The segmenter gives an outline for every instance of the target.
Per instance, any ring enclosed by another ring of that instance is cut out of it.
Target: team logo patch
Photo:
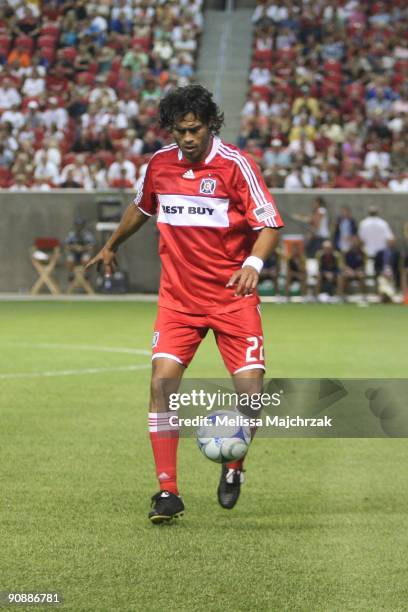
[[[206,178],[202,180],[200,184],[200,193],[205,194],[214,194],[216,187],[216,180],[214,179]]]
[[[152,348],[155,348],[157,346],[159,339],[160,332],[155,332],[153,333],[152,344]]]
[[[264,221],[273,217],[276,215],[276,211],[272,203],[268,203],[263,206],[257,208],[253,211],[256,218],[259,222]]]

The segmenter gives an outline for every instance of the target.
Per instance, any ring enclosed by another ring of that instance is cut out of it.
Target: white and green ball
[[[217,463],[223,463],[242,459],[246,455],[251,439],[251,435],[250,428],[245,425],[234,424],[238,413],[233,411],[219,410],[208,415],[207,419],[210,423],[199,428],[197,432],[197,442],[198,446],[205,457]],[[226,417],[228,424],[222,424]]]

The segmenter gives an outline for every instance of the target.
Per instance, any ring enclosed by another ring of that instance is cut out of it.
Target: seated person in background
[[[69,170],[66,176],[66,178],[64,182],[60,184],[61,187],[66,188],[74,189],[78,189],[82,187],[82,185],[75,180],[73,170]]]
[[[401,273],[401,287],[404,293],[408,292],[408,253],[407,253],[404,260]]]
[[[280,273],[281,253],[278,247],[271,256],[264,262],[264,266],[260,274],[259,281],[261,283],[264,281],[268,280],[272,281],[274,287],[274,291],[275,295],[279,295],[279,277]]]
[[[366,257],[361,245],[359,237],[355,235],[350,238],[351,244],[350,248],[344,253],[344,268],[341,277],[342,284],[341,291],[343,294],[347,291],[349,283],[352,281],[358,281],[361,293],[365,294],[366,289],[365,282],[365,271]]]
[[[287,259],[285,291],[285,296],[289,296],[291,285],[295,281],[300,283],[300,292],[303,297],[306,293],[306,260],[298,243],[295,242],[292,247],[292,253]]]
[[[339,292],[340,287],[341,261],[341,256],[339,252],[334,250],[331,241],[325,240],[322,245],[322,249],[315,255],[318,263],[318,280],[316,286],[316,292],[318,296],[321,293],[327,293],[330,295],[334,295]]]
[[[384,302],[393,301],[397,289],[400,285],[400,253],[396,247],[396,243],[394,238],[387,240],[386,248],[376,253],[374,260],[374,264],[377,282],[378,293]]]
[[[74,228],[70,231],[65,240],[66,264],[67,268],[71,273],[75,266],[83,266],[91,260],[95,245],[95,238],[91,231],[86,229],[86,220],[79,216],[74,219]]]

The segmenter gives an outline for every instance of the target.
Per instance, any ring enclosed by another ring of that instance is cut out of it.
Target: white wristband
[[[254,267],[258,274],[262,271],[264,264],[263,260],[255,256],[248,256],[242,265],[242,268],[246,266],[249,266]]]

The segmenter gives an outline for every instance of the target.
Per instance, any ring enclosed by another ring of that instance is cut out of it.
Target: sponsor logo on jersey
[[[276,211],[272,203],[268,203],[254,210],[254,214],[256,218],[259,222],[264,221],[273,217],[276,216]]]
[[[182,176],[182,178],[189,179],[195,179],[195,177],[194,173],[192,169],[188,169]]]
[[[158,197],[160,207],[158,217],[158,222],[179,226],[224,227],[229,227],[228,210],[229,200],[225,198],[219,198],[199,196],[160,194]]]
[[[152,344],[152,348],[155,348],[157,346],[159,339],[160,332],[157,331],[153,333]]]
[[[215,179],[207,178],[203,178],[200,184],[200,193],[205,194],[213,194],[215,193],[216,185],[216,181]]]

